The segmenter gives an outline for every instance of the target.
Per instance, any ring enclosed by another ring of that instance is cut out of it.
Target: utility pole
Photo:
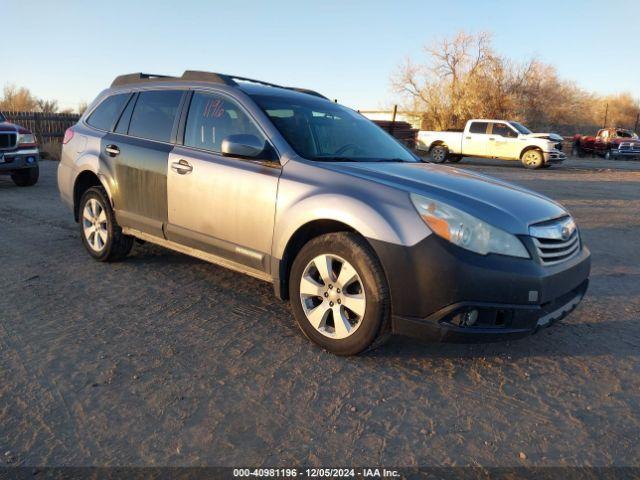
[[[389,134],[393,135],[395,127],[396,118],[397,112],[397,105],[394,105],[394,106]]]
[[[606,128],[607,127],[608,109],[608,102],[606,105],[604,120],[604,123],[602,128]]]
[[[637,132],[638,130],[638,126],[640,121],[640,111],[637,115],[634,128],[634,132],[638,133]]]

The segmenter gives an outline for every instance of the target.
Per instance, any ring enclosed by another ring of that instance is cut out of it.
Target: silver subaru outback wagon
[[[351,355],[380,344],[391,333],[443,339],[463,338],[483,341],[524,336],[565,316],[577,306],[587,290],[591,257],[570,214],[561,205],[537,193],[491,178],[445,166],[426,164],[369,120],[315,92],[215,73],[187,71],[180,77],[133,74],[120,76],[96,99],[77,124],[66,132],[58,176],[60,194],[79,224],[81,239],[88,253],[98,261],[116,261],[126,257],[136,237],[273,283],[276,296],[289,302],[301,331],[317,344],[337,354]]]

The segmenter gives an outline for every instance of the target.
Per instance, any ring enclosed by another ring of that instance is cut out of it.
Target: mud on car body
[[[81,239],[90,255],[101,261],[116,261],[126,256],[137,237],[273,283],[276,297],[290,300],[295,319],[306,336],[328,350],[345,356],[379,345],[392,333],[443,339],[462,336],[482,340],[521,336],[553,323],[575,308],[587,289],[591,257],[571,216],[561,205],[534,192],[484,176],[439,165],[426,164],[369,120],[313,91],[207,72],[186,72],[180,78],[135,74],[118,77],[67,133],[58,172],[60,195],[79,223]]]
[[[29,186],[33,185],[37,182],[39,174],[38,159],[39,161],[39,153],[34,135],[27,129],[18,125],[8,122],[5,116],[0,111],[0,174],[10,175],[15,184],[19,186]]]

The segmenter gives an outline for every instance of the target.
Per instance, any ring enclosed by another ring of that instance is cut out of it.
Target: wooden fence
[[[15,123],[28,129],[36,136],[37,142],[41,145],[47,143],[61,143],[66,129],[75,124],[79,120],[80,116],[76,114],[58,113],[24,112],[4,111],[3,113],[9,122]]]

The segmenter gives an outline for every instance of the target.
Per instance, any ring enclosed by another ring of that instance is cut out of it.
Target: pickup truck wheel
[[[536,169],[541,168],[544,163],[544,159],[542,153],[538,150],[532,149],[525,151],[521,158],[521,161],[524,166],[529,169]]]
[[[443,163],[447,160],[448,150],[447,146],[441,145],[437,145],[432,147],[430,151],[430,158],[433,163]]]
[[[37,183],[39,176],[39,167],[37,166],[29,168],[15,171],[10,175],[15,185],[22,187],[35,185]]]
[[[127,256],[133,245],[133,237],[124,235],[121,228],[117,223],[106,192],[103,187],[91,187],[82,196],[79,209],[79,221],[82,241],[87,251],[94,259],[104,262],[118,261]]]
[[[290,272],[291,306],[298,326],[309,339],[332,353],[339,355],[354,355],[383,343],[390,336],[390,299],[386,279],[376,256],[365,240],[353,233],[339,232],[319,236],[306,244],[295,258]]]

